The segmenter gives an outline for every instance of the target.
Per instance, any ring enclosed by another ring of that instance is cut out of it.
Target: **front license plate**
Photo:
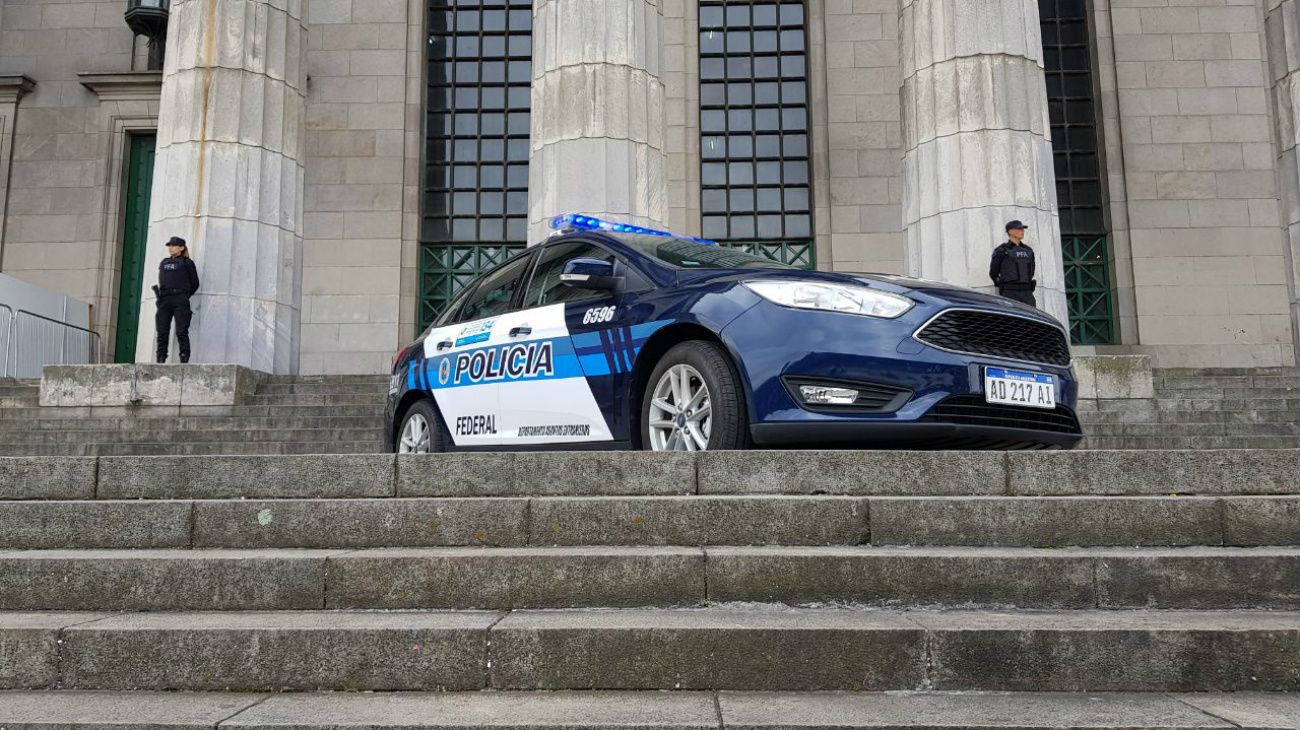
[[[1050,409],[1056,409],[1055,393],[1055,379],[1052,375],[990,367],[985,369],[985,398],[987,403]]]

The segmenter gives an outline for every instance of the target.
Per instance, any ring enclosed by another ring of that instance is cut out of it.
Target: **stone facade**
[[[1157,365],[1282,365],[1295,363],[1295,338],[1289,302],[1287,264],[1279,205],[1278,160],[1264,46],[1264,13],[1260,4],[1222,0],[1191,5],[1122,3],[1098,2],[1097,24],[1103,53],[1113,53],[1118,114],[1107,118],[1107,146],[1121,152],[1111,157],[1112,226],[1126,235],[1132,287],[1134,309],[1126,342],[1155,355]]]
[[[1296,159],[1297,10],[1295,0],[1201,0],[1191,3],[1091,0],[1096,100],[1106,186],[1118,343],[1110,351],[1150,355],[1155,366],[1292,365],[1300,338],[1300,180]],[[817,262],[822,269],[908,272],[984,287],[987,256],[1001,238],[1001,218],[1020,217],[1034,224],[1030,240],[1043,258],[1050,311],[1060,314],[1060,266],[1054,234],[1055,202],[1040,88],[1043,55],[1032,19],[1033,0],[808,0],[806,5],[811,172]],[[275,295],[271,331],[285,345],[266,368],[313,373],[380,372],[416,331],[425,128],[427,13],[424,0],[301,0],[305,45],[301,119],[293,124],[301,142],[301,202],[288,249],[298,278]],[[186,100],[143,69],[141,45],[123,24],[123,0],[30,0],[0,4],[0,271],[88,301],[107,353],[112,353],[121,258],[124,149],[130,133],[159,129],[159,97]],[[641,0],[628,4],[627,46],[612,32],[579,44],[558,31],[560,17],[604,29],[616,20],[580,0],[536,1],[530,219],[535,240],[546,217],[570,207],[667,225],[686,234],[700,232],[699,0]],[[569,186],[560,159],[593,145],[620,150],[635,186]],[[1000,80],[1015,65],[1026,95],[980,97],[970,85],[945,101],[916,85],[945,64]],[[573,126],[563,123],[576,109],[563,77],[586,72],[627,104],[606,104]],[[237,269],[200,252],[206,295]],[[1024,185],[1008,191],[996,188],[997,149],[1022,150],[1005,161]],[[977,20],[978,53],[947,46],[964,18]],[[160,192],[191,185],[190,175],[165,172]],[[198,361],[240,358],[200,344]],[[951,26],[915,23],[919,9]],[[992,155],[986,164],[963,154],[977,147]],[[184,119],[194,108],[163,110]],[[267,0],[280,10],[299,4]],[[220,99],[239,108],[239,94]]]
[[[346,373],[381,372],[389,366],[396,343],[408,338],[414,328],[420,163],[423,97],[423,8],[405,0],[309,0],[308,13],[305,221],[302,311],[301,370],[308,373]]]
[[[817,214],[815,222],[819,259],[837,270],[906,273],[906,250],[902,224],[902,144],[900,94],[902,75],[899,63],[899,9],[897,0],[830,0],[811,5],[809,30],[812,67],[813,172]]]

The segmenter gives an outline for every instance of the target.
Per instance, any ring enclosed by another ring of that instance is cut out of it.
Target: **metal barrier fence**
[[[0,364],[0,377],[12,377],[9,373],[9,359],[10,345],[12,337],[11,326],[14,319],[14,310],[7,305],[0,303],[0,337],[3,337],[3,347],[0,351],[4,355]]]
[[[3,366],[0,370],[0,377],[37,378],[41,376],[43,366],[51,364],[93,364],[99,361],[99,335],[95,332],[21,309],[16,310],[0,303],[0,327],[3,334]]]

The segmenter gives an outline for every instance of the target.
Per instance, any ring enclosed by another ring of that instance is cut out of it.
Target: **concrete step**
[[[172,421],[178,418],[235,418],[362,417],[382,419],[384,414],[384,404],[366,404],[362,405],[254,406],[176,406],[42,407],[17,408],[0,410],[0,423],[12,421],[22,422],[35,421],[77,421],[89,419],[125,419],[132,424],[141,424],[147,427]]]
[[[335,383],[317,382],[269,383],[260,385],[254,395],[263,396],[292,395],[376,395],[382,397],[387,395],[388,379],[381,381]]]
[[[268,375],[263,381],[263,385],[296,384],[385,384],[389,382],[390,376],[386,374],[355,374],[353,375]]]
[[[1258,387],[1275,388],[1300,387],[1300,375],[1284,374],[1267,375],[1209,376],[1155,376],[1154,381],[1157,390],[1172,388],[1251,388]]]
[[[1123,423],[1121,424],[1094,424],[1089,428],[1085,428],[1085,435],[1100,434],[1122,436],[1152,436],[1168,438],[1189,437],[1226,436],[1231,427],[1223,423]],[[1285,424],[1269,424],[1276,427],[1279,433],[1262,435],[1284,435]]]
[[[179,548],[292,548],[602,546],[814,546],[903,545],[1015,547],[1086,547],[1277,546],[1300,545],[1300,496],[1170,497],[899,497],[694,495],[666,497],[600,497],[173,500],[0,501],[0,549]]]
[[[1128,437],[1154,437],[1166,439],[1191,439],[1199,443],[1202,439],[1221,437],[1240,441],[1256,438],[1281,439],[1283,446],[1300,445],[1300,424],[1289,423],[1273,424],[1212,424],[1208,423],[1188,424],[1098,424],[1084,428],[1085,436]]]
[[[338,500],[90,501],[0,502],[0,548],[289,547],[380,547],[580,545],[859,545],[868,541],[867,499],[858,497],[692,497],[656,498],[405,498]],[[1218,527],[1220,505],[1200,511],[1208,528],[1211,511]]]
[[[22,421],[15,419],[0,420],[0,439],[9,440],[8,435],[35,432],[89,433],[93,432],[143,434],[152,432],[160,435],[188,431],[245,431],[362,428],[383,431],[383,420],[381,416],[341,416],[337,415],[287,416],[184,416],[167,419],[150,419],[144,422],[133,418],[33,419]]]
[[[128,691],[0,691],[0,725],[11,728],[82,727],[91,722],[96,730],[139,730],[143,728],[240,728],[244,730],[373,730],[390,727],[405,730],[446,730],[526,728],[537,730],[719,730],[836,729],[1021,730],[1229,730],[1236,728],[1295,730],[1300,727],[1300,697],[1281,693],[1181,693],[1173,694],[986,692],[835,692],[637,691],[326,693],[253,694]]]
[[[0,610],[47,611],[285,610],[327,608],[378,609],[490,609],[654,606],[697,606],[712,602],[756,602],[795,605],[845,604],[884,607],[969,606],[1030,608],[1300,609],[1300,550],[1294,547],[1080,548],[1053,549],[954,547],[667,547],[381,548],[349,551],[272,549],[0,550]]]
[[[322,455],[349,454],[379,454],[387,451],[378,437],[361,441],[342,442],[338,441],[287,443],[280,442],[240,443],[236,442],[192,443],[159,442],[149,443],[22,445],[12,446],[0,444],[0,457],[134,456],[165,456],[172,457],[238,455]]]
[[[1081,402],[1080,413],[1116,411],[1131,412],[1158,412],[1164,410],[1187,411],[1204,411],[1208,410],[1245,411],[1300,410],[1300,398],[1285,398],[1277,397],[1226,399],[1205,397],[1183,398],[1160,397],[1153,399],[1145,399],[1086,401]]]
[[[1300,367],[1285,367],[1219,368],[1160,368],[1153,371],[1154,377],[1185,377],[1208,376],[1236,376],[1243,375],[1266,376],[1271,375],[1294,376],[1300,376]]]
[[[1278,439],[1281,447],[1300,445],[1300,424],[1294,423],[1268,424],[1104,424],[1091,428],[1085,428],[1085,435],[1120,437],[1156,437],[1170,439],[1200,439],[1204,437],[1224,437],[1240,442],[1255,438]]]
[[[391,454],[283,457],[244,455],[190,457],[0,458],[0,499],[178,499],[411,497],[613,496],[732,495],[975,496],[1230,495],[1300,494],[1300,449],[1271,450],[1189,451],[952,452],[768,451],[686,453],[586,452],[466,453],[395,457]]]
[[[179,690],[220,691],[340,690],[362,691],[627,689],[808,691],[845,690],[1212,692],[1300,690],[1294,657],[1300,650],[1300,613],[1280,612],[1058,611],[892,611],[721,607],[709,609],[647,609],[567,611],[368,613],[342,612],[92,614],[0,614],[0,686],[17,689]]]
[[[1085,438],[1081,445],[1084,449],[1095,450],[1139,450],[1160,451],[1174,449],[1205,451],[1239,450],[1246,451],[1264,449],[1294,449],[1300,446],[1300,439],[1295,436],[1245,436],[1157,437],[1124,435],[1114,436],[1099,434]]]
[[[287,394],[265,395],[257,394],[246,397],[245,405],[252,406],[302,406],[325,405],[365,405],[382,407],[386,400],[386,389],[385,392],[374,393],[326,394]]]
[[[8,395],[6,396],[0,396],[0,409],[21,409],[39,407],[39,398],[35,395]]]
[[[1271,386],[1245,387],[1191,386],[1193,387],[1172,387],[1160,388],[1156,390],[1157,397],[1164,398],[1217,398],[1228,399],[1251,398],[1286,398],[1291,399],[1300,398],[1300,387]]]
[[[1276,424],[1291,425],[1300,422],[1300,409],[1236,410],[1225,409],[1211,410],[1153,409],[1147,410],[1115,411],[1092,411],[1079,414],[1080,420],[1085,426],[1129,423],[1140,424],[1158,423],[1163,424],[1208,423],[1235,425],[1247,424]]]
[[[11,446],[30,445],[55,445],[161,443],[230,443],[239,444],[262,443],[299,443],[306,442],[323,444],[369,440],[378,443],[382,440],[382,426],[368,425],[364,427],[325,428],[271,428],[236,430],[194,428],[190,429],[129,430],[113,429],[80,430],[62,429],[41,429],[3,433],[4,443]]]

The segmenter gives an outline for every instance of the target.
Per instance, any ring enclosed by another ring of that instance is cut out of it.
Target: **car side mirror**
[[[560,277],[560,283],[573,288],[591,290],[613,290],[619,285],[620,279],[614,275],[614,266],[612,262],[589,258],[576,258],[567,262]]]

